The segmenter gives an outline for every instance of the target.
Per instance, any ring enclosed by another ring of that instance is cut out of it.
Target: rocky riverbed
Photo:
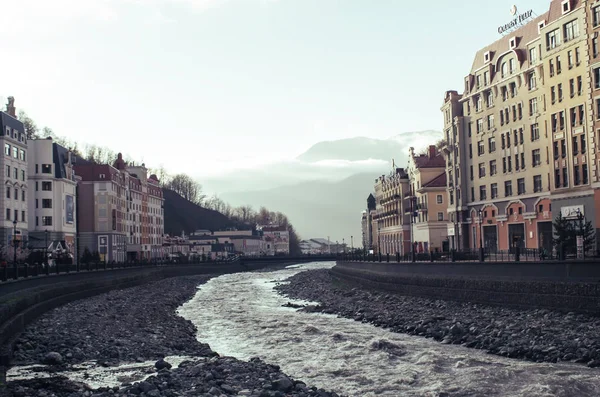
[[[168,397],[177,396],[229,396],[234,395],[260,397],[307,396],[334,397],[338,394],[312,388],[287,376],[276,366],[265,363],[258,358],[242,361],[228,357],[220,357],[205,344],[196,340],[196,326],[174,313],[178,307],[193,296],[198,285],[207,281],[210,277],[196,276],[169,279],[129,289],[114,291],[91,298],[71,303],[51,311],[27,328],[15,344],[13,365],[39,365],[39,371],[51,372],[51,376],[9,382],[6,388],[0,388],[0,396],[19,397],[49,396],[64,397],[114,396]],[[92,389],[85,384],[71,381],[63,375],[82,363],[92,361],[103,367],[117,367],[122,363],[142,362],[156,359],[154,367],[146,370],[149,376],[146,380],[121,384],[120,386]],[[162,358],[169,356],[188,357],[176,368]]]
[[[600,367],[600,318],[582,314],[553,312],[548,310],[525,310],[403,296],[390,293],[360,288],[333,278],[328,270],[312,270],[297,274],[276,287],[279,292],[291,298],[320,303],[315,306],[308,306],[299,310],[333,314],[386,328],[392,331],[431,338],[445,344],[459,344],[472,348],[483,349],[492,354],[538,362],[574,362],[593,367]]]

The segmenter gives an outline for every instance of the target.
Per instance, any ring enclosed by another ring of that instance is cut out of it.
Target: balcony
[[[422,212],[427,211],[427,204],[425,203],[418,203],[416,207],[417,211]]]

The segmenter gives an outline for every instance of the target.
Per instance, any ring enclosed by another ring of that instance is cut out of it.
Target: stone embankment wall
[[[600,313],[600,263],[561,263],[551,264],[547,267],[542,263],[530,264],[526,263],[456,264],[411,264],[339,262],[330,272],[337,278],[371,288],[389,291],[405,295],[497,305],[527,308],[545,308],[569,312]],[[523,266],[519,271],[511,272],[513,267]],[[586,268],[590,269],[586,278]]]

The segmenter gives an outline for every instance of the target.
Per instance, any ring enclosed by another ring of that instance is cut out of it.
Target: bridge
[[[16,268],[0,269],[2,275],[0,283],[0,382],[4,382],[4,375],[12,356],[12,344],[25,327],[47,311],[72,301],[89,297],[116,289],[121,289],[172,277],[208,274],[218,275],[250,271],[265,268],[281,268],[288,265],[318,261],[333,261],[336,257],[329,255],[311,256],[243,257],[227,261],[186,264],[113,264],[99,263],[76,266],[59,265],[53,269],[38,267],[15,269]]]

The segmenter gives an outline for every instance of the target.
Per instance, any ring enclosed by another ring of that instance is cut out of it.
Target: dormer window
[[[571,9],[570,0],[566,0],[561,3],[562,5],[562,13],[563,15],[571,11]]]
[[[511,38],[509,42],[510,48],[511,49],[512,49],[516,48],[517,44],[517,39],[518,38],[515,37]]]
[[[545,21],[542,21],[538,23],[538,33],[540,33],[541,29],[543,29],[546,25]]]
[[[490,60],[491,56],[490,51],[488,51],[484,53],[484,62],[486,63],[490,62]]]

